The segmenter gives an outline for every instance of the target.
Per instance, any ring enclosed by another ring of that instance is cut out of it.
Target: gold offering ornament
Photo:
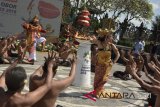
[[[111,28],[112,29],[106,29],[108,28],[102,29],[104,28],[100,28],[96,31],[100,37],[103,36],[108,36],[108,35],[113,33],[114,31],[115,33],[115,30]]]
[[[109,35],[114,33],[115,31],[115,21],[113,19],[109,18],[106,20],[106,24],[105,25],[107,26],[103,26],[103,27],[98,29],[97,31],[96,29],[96,33],[97,33],[99,37],[109,36]],[[74,37],[77,39],[84,40],[89,40],[88,36],[84,34],[80,34]],[[84,9],[83,11],[85,11]]]

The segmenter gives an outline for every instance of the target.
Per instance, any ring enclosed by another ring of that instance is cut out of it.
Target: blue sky
[[[155,17],[155,16],[160,15],[160,0],[150,0],[151,5],[152,3],[154,15],[152,19],[153,21]],[[150,28],[151,28],[151,24],[148,24],[147,27]]]
[[[153,10],[155,14],[156,15],[160,15],[160,0],[150,0],[150,2],[153,6]]]

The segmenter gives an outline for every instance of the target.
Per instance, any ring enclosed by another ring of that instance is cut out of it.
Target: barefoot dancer
[[[104,84],[108,81],[108,78],[112,68],[113,64],[115,64],[119,58],[120,55],[117,48],[116,47],[112,42],[112,33],[106,29],[104,30],[98,30],[97,33],[99,34],[99,38],[97,40],[95,37],[91,38],[90,39],[92,43],[97,44],[98,48],[97,57],[97,62],[95,68],[94,86],[94,88],[95,92],[96,90],[96,95],[98,98],[100,93],[105,92],[104,88]],[[111,57],[111,50],[113,50],[116,56],[114,60],[112,62]]]
[[[26,31],[27,39],[27,44],[29,47],[28,46],[29,56],[29,60],[32,61],[36,60],[36,44],[38,41],[42,42],[43,45],[45,45],[45,40],[46,42],[45,38],[41,37],[40,34],[41,33],[46,33],[46,31],[41,28],[43,27],[39,24],[39,20],[38,16],[35,16],[32,20],[32,21],[28,23],[24,23],[23,26],[23,27]],[[43,47],[44,49],[44,46]]]

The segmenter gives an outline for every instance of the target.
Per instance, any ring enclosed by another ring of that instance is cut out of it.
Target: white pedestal
[[[91,43],[88,41],[81,41],[79,40],[80,43],[77,54],[78,59],[77,66],[76,71],[77,69],[75,79],[73,83],[71,84],[78,87],[82,87],[87,88],[91,87]]]

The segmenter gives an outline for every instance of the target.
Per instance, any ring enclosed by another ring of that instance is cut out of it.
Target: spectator
[[[155,93],[157,96],[155,104],[155,106],[153,105],[151,106],[158,107],[160,107],[160,101],[159,103],[160,97],[160,78],[159,80],[160,74],[160,63],[156,58],[157,64],[152,63],[154,62],[148,63],[149,68],[153,71],[154,71],[155,74],[153,78],[148,72],[145,66],[144,68],[144,72],[145,70],[146,75],[151,81],[153,83],[149,84],[147,83],[138,76],[137,75],[136,71],[137,72],[136,66],[133,65],[135,65],[135,61],[134,63],[133,61],[131,65],[130,63],[129,70],[130,68],[129,72],[136,80],[139,84],[147,90],[147,91]]]
[[[52,71],[52,67],[54,67],[52,58],[51,56],[48,60],[47,58],[47,70],[48,70],[46,74],[46,78],[43,85],[38,88],[35,90],[31,92],[25,94],[21,94],[21,92],[23,89],[25,85],[27,77],[27,75],[23,67],[16,67],[17,63],[20,60],[15,61],[11,66],[6,69],[0,77],[0,103],[1,107],[30,107],[38,101],[51,89],[52,77],[53,73]],[[3,89],[6,87],[6,85],[8,90],[6,91]]]
[[[71,62],[72,62],[71,72],[70,70],[69,76],[64,79],[60,80],[54,80],[53,78],[51,86],[52,88],[40,101],[33,105],[33,107],[54,107],[56,100],[62,90],[66,89],[73,81],[75,76],[76,63],[76,59],[75,56]],[[44,64],[44,66],[40,68],[31,75],[30,80],[30,86],[29,84],[30,91],[32,91],[36,90],[44,84],[47,77],[47,75],[46,75],[48,71],[46,69],[46,64]],[[55,65],[56,65],[53,69],[53,73],[52,77],[54,77],[56,74],[56,70],[58,66],[56,61],[54,64]]]
[[[139,40],[135,42],[134,48],[134,52],[136,55],[144,51],[144,45],[140,40],[139,38]]]

